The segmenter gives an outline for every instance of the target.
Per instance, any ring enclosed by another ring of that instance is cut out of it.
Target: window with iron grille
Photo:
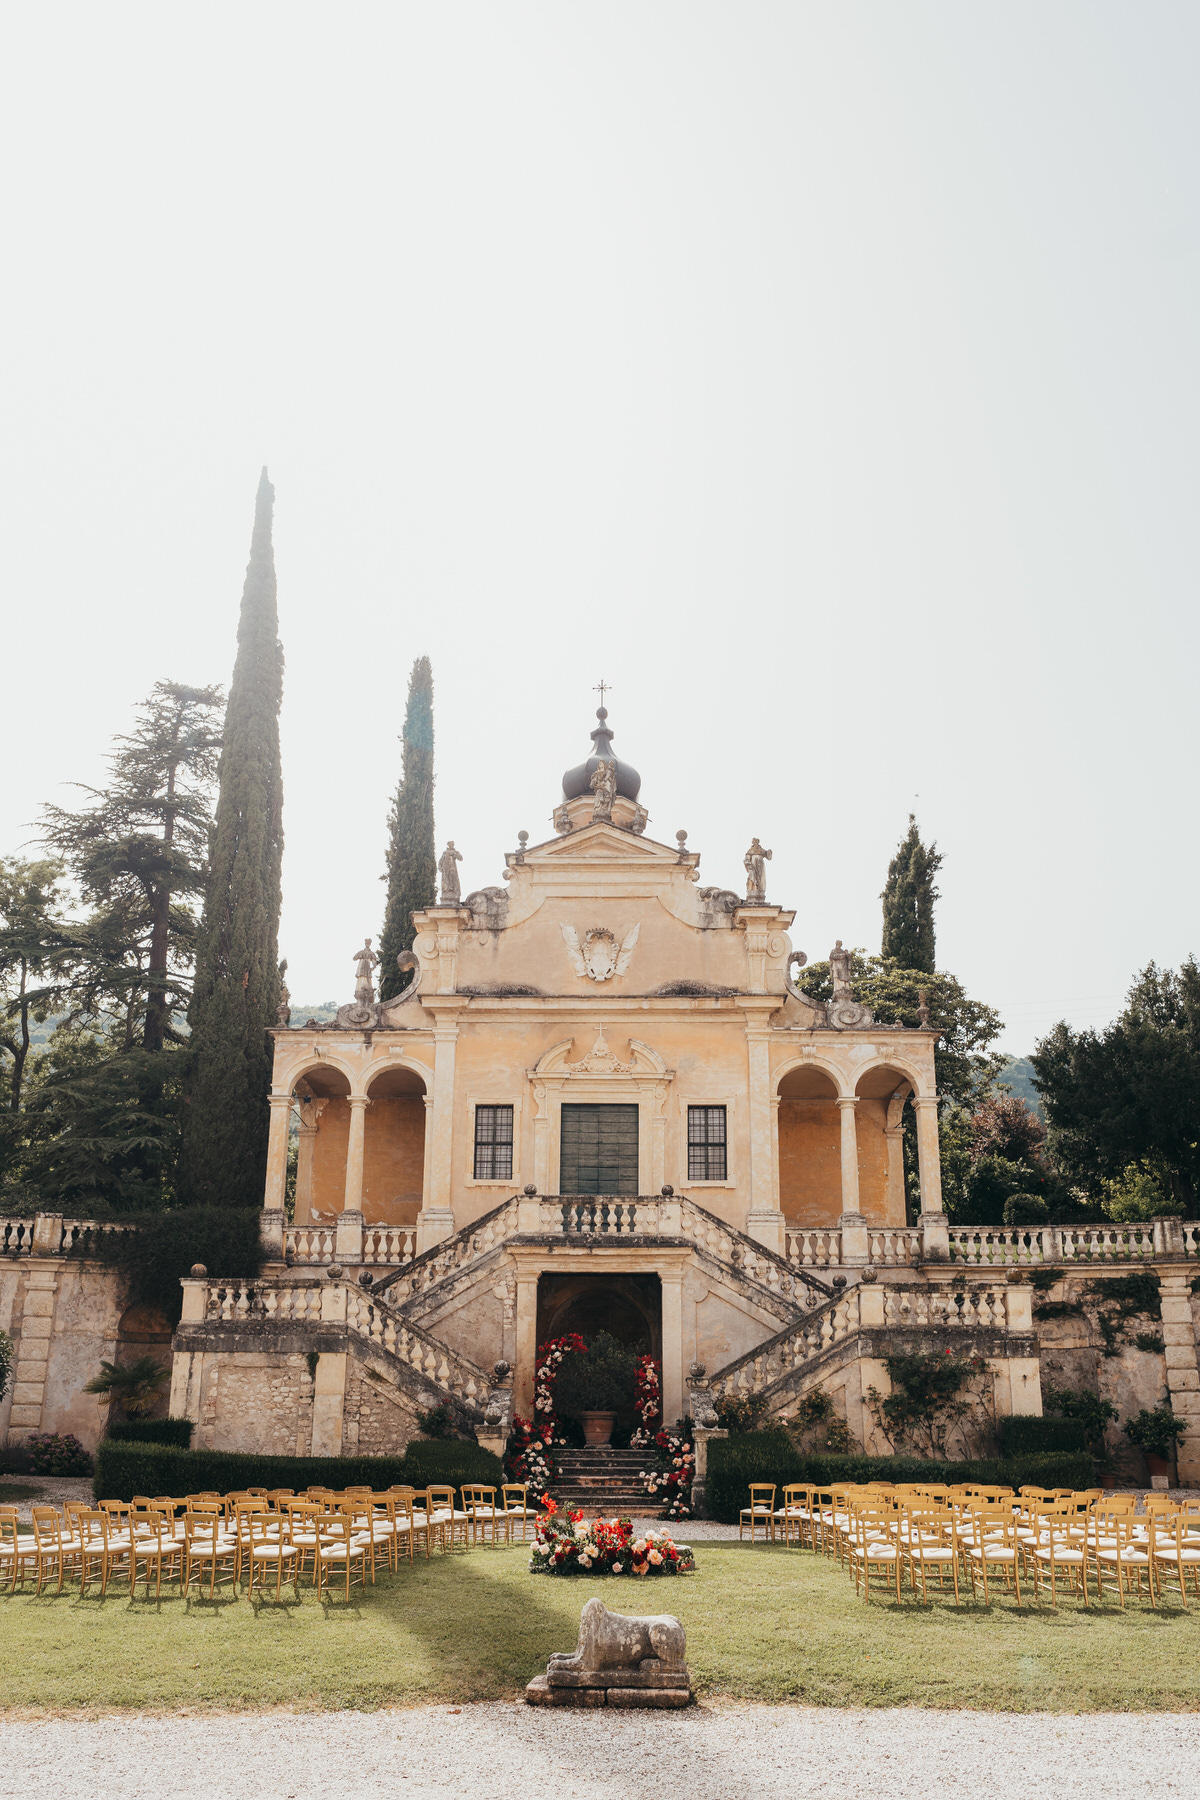
[[[688,1181],[725,1181],[727,1177],[726,1108],[722,1106],[688,1106]]]
[[[475,1111],[474,1178],[478,1180],[510,1181],[512,1177],[513,1159],[513,1132],[514,1110],[513,1105],[477,1105]]]

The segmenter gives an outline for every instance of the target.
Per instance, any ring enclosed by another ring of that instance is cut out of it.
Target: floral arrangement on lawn
[[[695,1452],[691,1437],[691,1420],[679,1420],[674,1431],[662,1429],[648,1440],[656,1453],[651,1464],[640,1472],[640,1478],[647,1494],[658,1503],[666,1502],[666,1517],[670,1519],[687,1518],[691,1513],[691,1490],[695,1475]]]
[[[594,1519],[586,1522],[582,1509],[563,1514],[552,1499],[546,1496],[537,1524],[529,1572],[556,1575],[584,1574],[622,1576],[675,1575],[694,1572],[694,1555],[689,1547],[677,1545],[666,1531],[649,1530],[636,1536],[629,1518]]]

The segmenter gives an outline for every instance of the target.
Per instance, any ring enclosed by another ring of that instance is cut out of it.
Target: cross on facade
[[[606,692],[611,691],[611,687],[602,680],[594,688],[600,695],[601,706],[604,706],[604,699]]]

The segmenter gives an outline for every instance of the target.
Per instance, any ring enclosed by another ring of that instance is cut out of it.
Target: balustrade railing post
[[[38,1213],[34,1219],[31,1254],[35,1256],[56,1256],[61,1252],[64,1215],[57,1213]]]

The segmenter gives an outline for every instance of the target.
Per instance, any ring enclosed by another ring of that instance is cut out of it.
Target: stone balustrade
[[[921,1264],[923,1248],[923,1232],[918,1228],[891,1228],[881,1229],[869,1226],[867,1232],[869,1261],[877,1267],[911,1267]]]
[[[85,1256],[94,1253],[100,1239],[136,1230],[136,1225],[124,1222],[69,1218],[56,1213],[42,1213],[30,1218],[0,1217],[0,1255],[18,1257],[26,1255],[47,1256],[70,1254]]]
[[[710,1390],[714,1399],[743,1397],[764,1392],[792,1370],[818,1356],[839,1342],[855,1335],[860,1327],[860,1291],[856,1286],[796,1324],[789,1327],[742,1357],[733,1361],[712,1378]]]
[[[1130,1264],[1180,1256],[1200,1258],[1200,1223],[1163,1218],[1141,1224],[1068,1226],[1050,1226],[1035,1228],[964,1228],[951,1226],[948,1233],[950,1261],[977,1266],[1034,1266],[1057,1263]]]
[[[484,1371],[399,1314],[380,1298],[350,1282],[309,1280],[302,1282],[267,1280],[256,1282],[190,1278],[185,1281],[184,1324],[197,1320],[210,1324],[300,1324],[341,1326],[399,1359],[434,1386],[471,1409],[482,1410],[492,1385]]]
[[[542,1231],[610,1237],[626,1237],[659,1234],[662,1202],[658,1196],[594,1196],[540,1196],[539,1203],[539,1218]]]
[[[397,1267],[412,1262],[416,1255],[416,1231],[410,1228],[367,1224],[362,1229],[359,1256],[351,1258],[337,1248],[338,1229],[336,1225],[285,1226],[283,1234],[284,1259],[295,1266],[325,1266],[338,1260],[355,1260],[372,1267]]]
[[[32,1254],[34,1221],[32,1219],[4,1217],[0,1219],[0,1254],[11,1258]]]
[[[515,1197],[415,1259],[396,1274],[384,1278],[379,1287],[386,1286],[390,1301],[396,1305],[463,1271],[488,1256],[521,1229],[520,1208],[523,1203]]]
[[[1007,1332],[1010,1327],[1010,1295],[1006,1286],[960,1290],[935,1285],[905,1286],[888,1284],[879,1286],[884,1326],[898,1328],[978,1328]],[[1026,1288],[1024,1301],[1014,1302],[1014,1321],[1020,1329],[1029,1329],[1025,1322],[1028,1306]]]
[[[283,1234],[285,1260],[300,1266],[320,1266],[327,1265],[335,1260],[336,1228],[331,1225],[287,1226]]]
[[[785,1230],[785,1254],[788,1262],[796,1267],[825,1268],[840,1266],[841,1257],[841,1232],[835,1229],[816,1228],[804,1230]]]

